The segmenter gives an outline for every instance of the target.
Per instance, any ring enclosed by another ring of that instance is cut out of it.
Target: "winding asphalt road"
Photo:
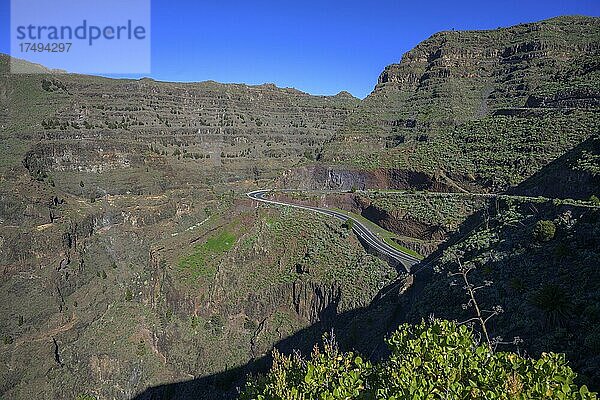
[[[264,196],[272,190],[258,190],[247,193],[248,197],[259,202],[275,205],[297,208],[311,211],[333,217],[343,221],[350,219],[354,222],[352,225],[354,232],[370,246],[383,255],[396,261],[403,265],[409,273],[412,265],[417,264],[420,260],[391,246],[385,242],[376,234],[358,220],[340,212],[334,210],[323,208],[286,203],[267,199]]]

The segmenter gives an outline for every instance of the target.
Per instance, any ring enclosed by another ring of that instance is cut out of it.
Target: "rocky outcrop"
[[[339,285],[335,284],[326,285],[315,282],[298,280],[290,284],[280,285],[266,293],[251,293],[248,298],[244,307],[244,313],[253,319],[260,320],[265,315],[269,315],[278,309],[285,309],[295,312],[299,318],[303,320],[308,324],[331,321],[337,313],[339,304],[341,300],[341,289]]]
[[[129,168],[133,166],[139,166],[143,164],[143,153],[144,149],[137,145],[122,144],[106,141],[98,141],[81,140],[77,141],[51,142],[44,142],[37,145],[25,155],[23,163],[32,176],[37,177],[43,173],[73,171],[100,173],[116,169]]]
[[[570,88],[548,96],[546,96],[539,94],[530,95],[525,104],[525,107],[540,108],[591,108],[600,107],[600,89],[588,87],[586,88]]]
[[[340,167],[328,167],[320,164],[287,171],[279,180],[278,185],[282,188],[293,188],[311,190],[348,190],[385,189],[406,189],[442,191],[455,191],[456,189],[448,184],[445,180],[422,172],[406,170],[386,169],[364,170]]]

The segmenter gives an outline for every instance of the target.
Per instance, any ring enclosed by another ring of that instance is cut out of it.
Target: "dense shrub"
[[[367,381],[374,372],[372,364],[351,352],[340,352],[334,340],[325,338],[322,352],[316,345],[309,361],[305,361],[297,354],[287,357],[274,350],[273,357],[273,365],[269,373],[265,376],[249,382],[244,393],[241,394],[241,399],[339,399],[364,397]]]
[[[349,218],[341,225],[346,229],[351,230],[352,230],[354,225],[354,220]]]
[[[539,220],[536,224],[533,232],[534,236],[537,240],[542,242],[546,242],[554,238],[556,230],[556,226],[552,221],[546,220]]]
[[[265,375],[249,381],[241,399],[461,399],[592,399],[597,397],[584,386],[578,387],[572,383],[576,375],[566,364],[564,355],[543,353],[540,359],[530,359],[508,352],[492,352],[487,345],[478,345],[470,329],[448,321],[435,320],[417,325],[403,324],[387,341],[391,354],[387,359],[374,365],[351,352],[341,352],[332,340],[326,339],[323,352],[316,347],[308,361],[296,354],[288,357],[275,352],[272,369]]]

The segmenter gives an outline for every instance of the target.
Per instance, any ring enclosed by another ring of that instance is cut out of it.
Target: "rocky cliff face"
[[[92,202],[67,194],[59,199],[49,196],[59,190],[33,180],[32,185],[39,186],[40,199],[23,197],[27,203],[9,207],[20,193],[2,195],[1,219],[18,225],[2,224],[0,258],[3,317],[0,321],[2,356],[0,362],[9,367],[0,371],[1,393],[12,398],[42,398],[72,399],[84,391],[102,398],[131,398],[149,386],[213,374],[267,355],[274,344],[314,324],[331,325],[340,314],[367,304],[383,286],[394,278],[395,270],[373,256],[367,255],[359,243],[340,223],[308,214],[255,208],[251,201],[226,196],[216,201],[211,193],[165,192],[162,196],[134,195],[105,196]],[[289,344],[298,347],[302,339]],[[29,361],[31,356],[37,360],[33,366]],[[24,370],[31,376],[23,380]],[[213,398],[209,389],[205,398]]]
[[[5,98],[9,116],[7,131],[19,133],[26,146],[42,141],[28,150],[26,165],[34,177],[68,170],[81,172],[110,171],[114,178],[103,182],[93,181],[97,192],[122,193],[125,189],[121,184],[136,168],[145,184],[137,190],[156,193],[175,182],[182,186],[194,173],[196,182],[210,185],[246,181],[264,182],[279,177],[291,167],[301,166],[297,178],[285,180],[309,187],[378,186],[383,179],[367,175],[392,175],[417,176],[414,188],[421,188],[423,180],[432,181],[431,190],[503,190],[526,179],[553,159],[586,139],[597,125],[598,91],[598,18],[564,17],[490,31],[442,32],[434,35],[405,54],[400,63],[385,67],[373,92],[362,102],[344,93],[334,96],[311,96],[293,89],[281,89],[270,85],[252,86],[211,83],[184,84],[156,82],[150,79],[118,80],[73,75],[27,76],[14,77],[3,74]],[[316,160],[333,168],[333,175],[324,176],[318,168],[303,169]],[[64,177],[62,189],[77,194],[77,184]],[[7,68],[8,58],[0,59],[0,69]],[[410,177],[396,187],[413,184]],[[507,154],[506,160],[498,159],[497,154]]]
[[[278,181],[278,185],[284,188],[339,190],[387,189],[400,189],[404,190],[413,189],[417,190],[452,191],[459,190],[446,177],[427,174],[423,172],[417,171],[390,169],[376,169],[372,170],[348,167],[330,167],[318,164],[299,168],[284,172]]]

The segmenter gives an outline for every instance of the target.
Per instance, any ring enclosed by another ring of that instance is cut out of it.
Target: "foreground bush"
[[[477,345],[471,332],[466,326],[458,326],[452,322],[436,320],[414,326],[403,324],[387,341],[391,353],[388,359],[374,365],[351,352],[340,352],[334,341],[326,339],[323,350],[315,349],[308,361],[298,355],[286,356],[274,352],[273,366],[266,375],[250,380],[240,398],[261,400],[278,399],[390,399],[595,399],[596,395],[589,392],[584,385],[580,388],[572,383],[576,375],[566,364],[563,354],[543,354],[539,360],[527,358],[508,352],[492,352],[487,345]]]

